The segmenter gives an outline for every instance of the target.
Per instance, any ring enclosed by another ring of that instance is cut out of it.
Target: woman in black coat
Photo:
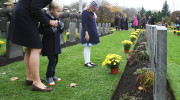
[[[38,27],[38,22],[40,22],[44,24],[48,24],[52,26],[57,27],[59,22],[51,20],[43,13],[41,9],[48,5],[48,4],[52,2],[52,0],[19,0],[19,1],[15,7],[13,13],[10,24],[8,36],[8,39],[12,41],[13,43],[27,47],[25,51],[24,61],[26,69],[26,85],[32,85],[32,90],[35,91],[50,91],[53,89],[47,87],[40,81],[39,70],[39,58],[42,46],[42,44],[39,36]]]

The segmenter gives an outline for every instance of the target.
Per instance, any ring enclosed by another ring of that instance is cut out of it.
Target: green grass
[[[62,54],[59,55],[59,60],[58,64],[56,68],[56,76],[62,78],[62,81],[53,86],[53,91],[48,93],[38,92],[34,92],[30,91],[31,86],[25,86],[25,78],[26,78],[24,65],[23,61],[16,62],[6,66],[0,68],[0,74],[6,71],[6,75],[0,75],[0,84],[1,82],[0,89],[1,89],[0,94],[0,99],[39,99],[43,100],[48,99],[56,100],[54,99],[67,100],[99,100],[97,99],[104,100],[108,100],[111,98],[113,91],[114,91],[122,73],[127,62],[126,58],[128,57],[128,54],[124,54],[124,49],[121,43],[124,40],[129,38],[131,31],[123,31],[119,32],[117,31],[112,34],[100,38],[101,43],[99,45],[91,47],[91,61],[99,64],[94,68],[90,68],[84,67],[84,63],[83,52],[84,47],[80,44],[74,46],[68,47],[62,49]],[[105,58],[108,53],[112,53],[121,55],[122,59],[118,75],[114,75],[110,74],[110,70],[106,67],[102,67],[101,65]],[[48,61],[47,57],[42,57],[41,55],[40,60],[40,74],[41,78],[45,79],[45,75],[47,67]],[[17,77],[20,79],[12,82],[11,83],[10,78],[12,77]],[[69,87],[70,83],[75,83],[78,85],[74,88]]]
[[[180,100],[180,36],[179,38],[176,34],[175,36],[172,32],[169,32],[167,36],[168,36],[167,39],[167,77],[170,83],[171,88],[172,88],[176,98],[176,100]]]

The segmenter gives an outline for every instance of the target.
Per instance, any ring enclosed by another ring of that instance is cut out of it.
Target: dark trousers
[[[135,32],[138,26],[134,26]]]
[[[49,78],[54,76],[55,74],[55,68],[58,62],[58,54],[54,54],[56,55],[47,56],[49,61],[46,74],[46,78]]]

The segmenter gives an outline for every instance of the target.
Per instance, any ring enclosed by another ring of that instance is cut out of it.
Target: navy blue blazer
[[[42,42],[43,47],[42,50],[42,56],[47,56],[52,55],[59,54],[61,53],[60,38],[60,34],[64,31],[64,27],[63,29],[53,27],[49,25],[43,24],[41,22],[39,29],[39,33],[43,35]],[[45,15],[48,16],[49,19],[54,20],[58,20],[60,19],[55,19],[53,18],[48,14]],[[54,32],[53,30],[54,28]]]
[[[87,43],[89,43],[96,44],[100,42],[99,40],[99,36],[97,30],[97,26],[96,26],[94,13],[90,12],[89,12],[86,10],[83,11],[81,16],[83,17],[81,17],[82,23],[82,27],[81,38],[81,42],[82,44]],[[89,31],[88,32],[90,39],[91,40],[87,41],[83,38],[85,38],[85,31]]]
[[[8,36],[9,41],[10,40],[12,40],[13,43],[21,45],[26,47],[33,48],[42,48],[42,44],[39,35],[38,26],[38,22],[40,22],[48,25],[50,21],[50,19],[43,13],[41,9],[48,5],[53,0],[19,0],[14,9],[13,12],[11,19]]]

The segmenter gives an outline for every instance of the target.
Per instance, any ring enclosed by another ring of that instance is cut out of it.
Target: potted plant
[[[110,30],[112,34],[114,31],[114,27],[111,27]]]
[[[68,32],[66,33],[67,37],[67,41],[69,41],[69,36],[70,32]]]
[[[140,32],[142,30],[140,29],[136,29],[136,31]]]
[[[0,41],[0,50],[2,46],[2,44],[5,42],[1,41]]]
[[[173,30],[173,33],[176,34],[176,30]]]
[[[180,36],[180,31],[176,31],[177,35]]]
[[[118,74],[119,67],[121,59],[122,59],[120,55],[114,54],[108,54],[106,57],[106,58],[102,64],[102,66],[106,66],[111,69],[111,74]]]
[[[129,50],[131,46],[133,43],[132,42],[128,40],[124,40],[122,43],[124,47],[124,53],[129,53]]]
[[[132,41],[134,45],[134,41],[138,38],[134,35],[131,35],[130,37],[131,43]]]
[[[135,35],[137,38],[138,34],[139,33],[134,32],[132,33],[131,34],[131,35]]]

